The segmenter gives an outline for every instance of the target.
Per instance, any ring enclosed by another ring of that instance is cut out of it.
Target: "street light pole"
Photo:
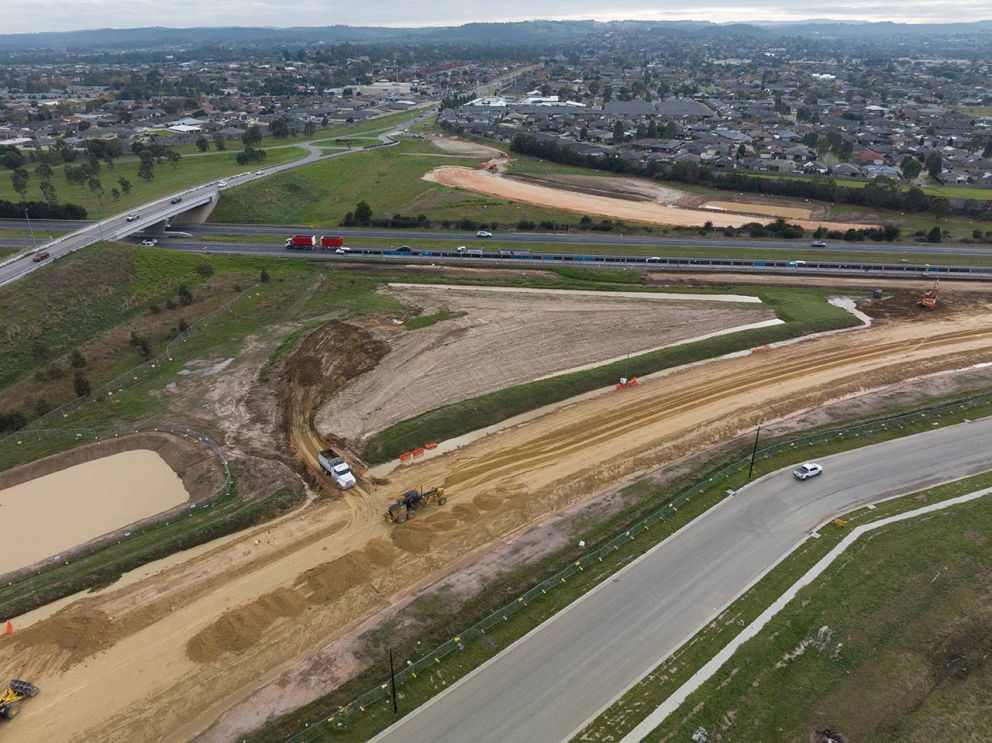
[[[29,216],[29,212],[27,208],[25,208],[24,212],[32,242],[32,247],[35,248],[37,247],[35,237]]]
[[[756,432],[752,453],[749,467],[748,476],[748,482],[751,479],[753,471],[753,467],[759,440],[761,426],[759,425]]]

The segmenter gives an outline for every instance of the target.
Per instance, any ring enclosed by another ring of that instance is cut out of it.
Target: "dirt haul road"
[[[674,460],[694,450],[790,412],[929,372],[992,359],[992,311],[982,311],[948,320],[928,320],[902,325],[890,324],[807,341],[747,357],[718,361],[648,381],[634,390],[582,401],[469,444],[458,451],[399,470],[388,487],[322,502],[131,585],[81,598],[58,614],[15,632],[0,653],[0,676],[29,677],[44,689],[18,725],[18,741],[83,741],[186,740],[207,727],[219,715],[379,609],[443,574],[451,567],[570,504],[588,498],[627,475]],[[447,506],[400,527],[387,526],[380,517],[388,496],[420,484],[445,484],[450,496]],[[204,739],[228,740],[282,707],[246,705],[247,713],[231,717]],[[326,691],[325,685],[304,679],[279,686],[278,705],[295,706]]]
[[[491,196],[542,206],[619,219],[663,225],[686,226],[702,226],[708,221],[716,227],[738,227],[756,220],[755,216],[732,214],[709,210],[695,210],[655,203],[647,203],[558,189],[503,177],[498,174],[457,166],[442,166],[423,175],[424,180]],[[810,220],[789,220],[811,231],[821,226],[828,229],[845,231],[850,228],[870,228],[878,225]]]

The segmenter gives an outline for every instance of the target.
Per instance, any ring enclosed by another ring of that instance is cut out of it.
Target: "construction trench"
[[[765,353],[714,361],[652,379],[623,394],[604,394],[563,405],[530,420],[477,439],[456,450],[397,468],[383,484],[359,477],[359,484],[342,495],[332,492],[315,471],[315,453],[331,442],[312,428],[317,409],[349,380],[373,369],[389,350],[379,337],[354,323],[329,322],[287,357],[284,367],[283,430],[314,482],[329,495],[272,522],[141,569],[141,576],[73,599],[58,610],[19,617],[17,633],[4,641],[0,673],[29,679],[44,691],[31,702],[30,717],[18,721],[18,741],[226,740],[327,691],[323,685],[292,675],[331,642],[348,634],[367,619],[571,507],[589,502],[624,478],[669,464],[753,427],[931,373],[992,361],[992,309],[982,302],[957,312],[914,316],[914,322],[890,322],[774,348]],[[383,521],[385,506],[406,489],[443,485],[449,502],[399,527]],[[343,678],[361,669],[362,659],[341,659],[328,673]],[[100,704],[92,704],[92,689],[100,689]],[[249,702],[260,698],[272,702],[265,707]]]

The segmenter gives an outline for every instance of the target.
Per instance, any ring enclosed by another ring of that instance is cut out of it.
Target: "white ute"
[[[339,455],[331,449],[327,449],[320,452],[318,458],[321,469],[331,476],[335,483],[340,489],[345,490],[353,487],[356,483],[356,479],[351,471],[347,462]]]

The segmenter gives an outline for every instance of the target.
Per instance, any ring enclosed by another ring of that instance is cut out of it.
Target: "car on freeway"
[[[222,180],[220,181],[218,181],[216,185],[220,187],[224,187],[227,186],[227,182]]]
[[[44,261],[50,257],[50,253],[47,251],[44,251],[37,253],[33,256],[32,261],[38,263]]]
[[[480,238],[490,238],[494,235],[492,233],[484,230],[479,230],[477,233],[477,237]]]
[[[656,263],[661,261],[661,258],[656,256],[652,256],[652,257],[647,258],[646,262],[651,263]]]
[[[345,254],[350,252],[350,248],[341,246],[343,247],[340,247],[336,248],[334,252],[337,254]]]
[[[145,239],[141,241],[141,246],[147,246],[152,247],[156,246],[158,242],[157,239]]]
[[[263,170],[259,170],[254,172],[254,175],[258,176],[263,175],[264,175],[264,171]]]
[[[138,220],[140,215],[137,213],[133,213],[128,215],[127,216],[125,221],[129,223]]]
[[[813,248],[827,248],[827,243],[823,241],[819,240],[812,241],[810,245]]]
[[[173,197],[170,201],[170,204],[177,204],[182,202],[183,198],[180,196],[175,196],[177,197]]]
[[[823,470],[822,466],[816,463],[805,463],[793,470],[793,476],[801,482],[821,474]]]

